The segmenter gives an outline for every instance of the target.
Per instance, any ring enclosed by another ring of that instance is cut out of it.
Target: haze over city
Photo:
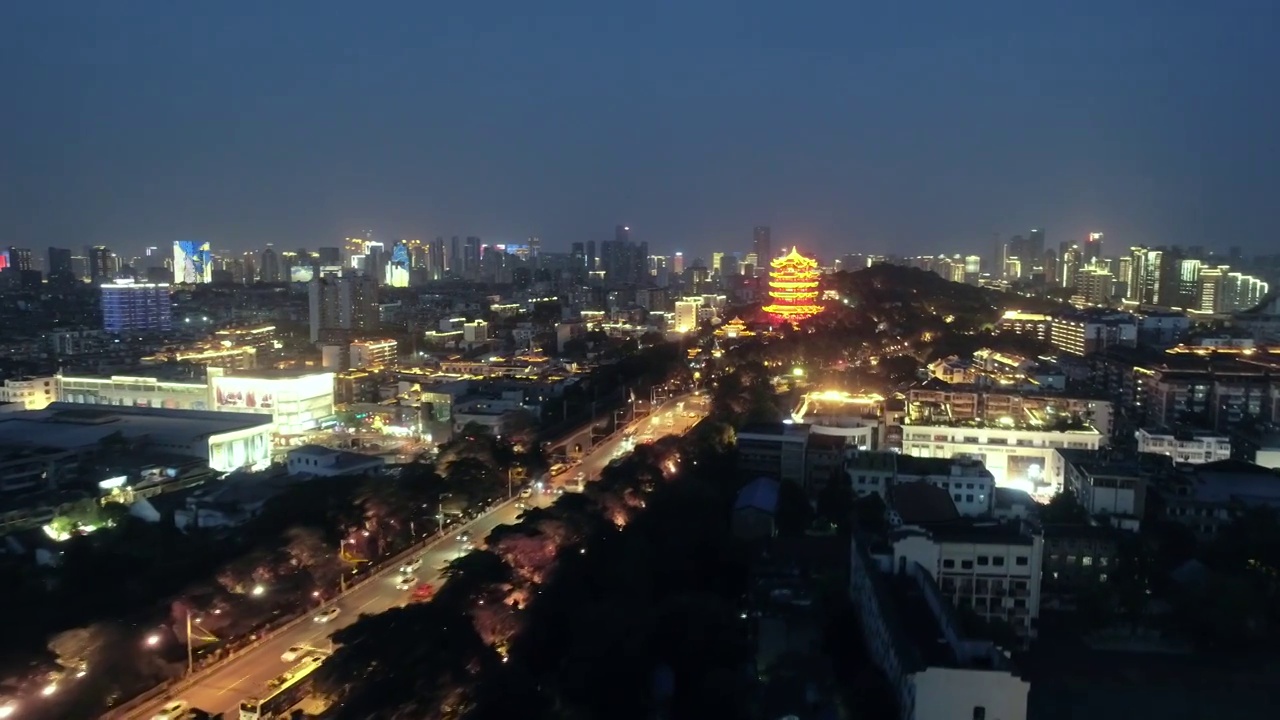
[[[500,243],[537,235],[547,248],[565,252],[572,242],[609,239],[620,222],[656,251],[703,255],[748,245],[752,225],[771,224],[778,245],[797,243],[827,257],[850,252],[991,252],[992,238],[1046,227],[1050,245],[1100,230],[1115,249],[1133,244],[1238,245],[1247,253],[1266,251],[1274,219],[1269,204],[1280,188],[1280,145],[1271,126],[1280,104],[1258,81],[1280,62],[1271,34],[1280,19],[1276,3],[1075,3],[1056,10],[1014,2],[829,4],[819,9],[758,2],[644,3],[623,8],[576,1],[547,5],[298,2],[222,3],[193,10],[169,3],[9,3],[0,12],[0,73],[9,101],[0,119],[0,229],[4,244],[28,247],[106,245],[129,252],[190,237],[211,242],[216,252],[325,245],[370,228],[383,240],[463,235]]]

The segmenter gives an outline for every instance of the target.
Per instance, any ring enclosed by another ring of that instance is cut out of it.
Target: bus
[[[261,697],[247,698],[240,703],[239,720],[268,720],[285,717],[288,711],[305,698],[309,693],[312,682],[311,675],[322,663],[323,657],[309,656],[278,677],[268,682],[266,694]]]

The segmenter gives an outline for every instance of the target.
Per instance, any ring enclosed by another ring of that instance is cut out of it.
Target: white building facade
[[[1060,431],[1006,427],[975,423],[970,425],[949,426],[908,424],[902,427],[902,453],[924,458],[946,458],[967,457],[979,460],[993,476],[997,485],[1020,489],[1040,498],[1051,497],[1062,489],[1063,468],[1056,450],[1060,448],[1096,450],[1104,444],[1104,436],[1095,429]]]

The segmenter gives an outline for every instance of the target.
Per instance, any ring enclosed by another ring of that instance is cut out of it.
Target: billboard
[[[10,266],[9,251],[5,250],[0,250],[0,271]]]
[[[289,280],[294,283],[309,283],[314,277],[315,274],[313,265],[307,264],[305,265],[295,265],[290,267]]]
[[[237,379],[219,378],[216,383],[215,396],[215,407],[219,410],[268,412],[273,410],[276,404],[275,395],[276,383],[270,380],[250,378]]]
[[[174,259],[173,270],[175,283],[198,284],[211,282],[212,260],[209,242],[193,241],[174,241]]]

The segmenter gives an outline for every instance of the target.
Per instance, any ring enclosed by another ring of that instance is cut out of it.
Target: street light
[[[161,640],[160,634],[155,633],[150,634],[152,635],[147,636],[145,640],[145,644],[149,647],[154,647],[158,646]]]
[[[253,587],[251,591],[251,595],[255,597],[260,597],[266,593],[266,589],[263,585],[259,584]]]

